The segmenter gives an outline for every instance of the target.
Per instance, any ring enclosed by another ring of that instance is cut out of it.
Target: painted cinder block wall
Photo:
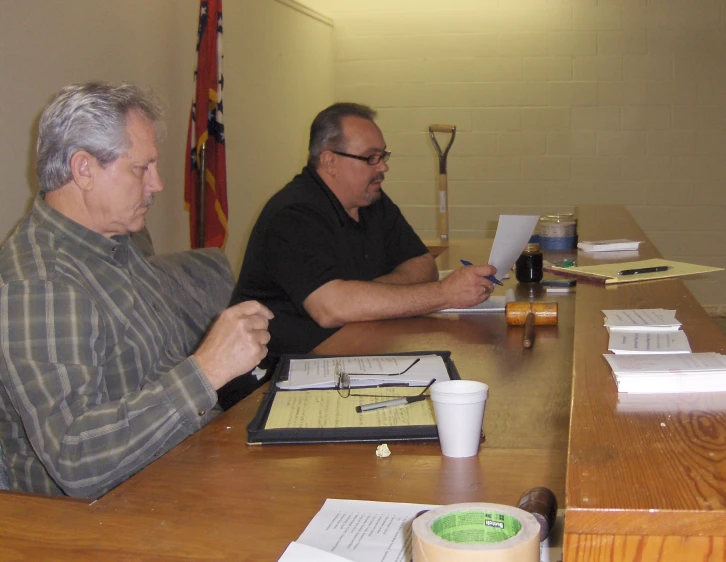
[[[580,203],[624,204],[666,258],[721,267],[726,266],[726,250],[722,240],[726,231],[726,0],[368,0],[307,0],[307,4],[332,17],[335,99],[365,102],[379,109],[379,122],[394,155],[385,187],[423,237],[436,237],[437,161],[426,132],[430,123],[455,123],[458,133],[448,159],[451,234],[473,237],[492,236],[498,214],[567,212]],[[713,312],[726,309],[726,275],[718,273],[686,282],[700,302]]]

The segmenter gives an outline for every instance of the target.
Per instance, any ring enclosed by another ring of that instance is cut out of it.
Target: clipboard
[[[563,267],[552,265],[542,268],[546,271],[559,275],[567,276],[597,283],[612,284],[619,284],[679,277],[723,270],[724,268],[711,267],[668,260],[657,258],[630,262],[623,262],[575,267]],[[637,269],[643,268],[665,268],[665,271],[627,275],[619,275],[620,270]]]
[[[426,419],[425,423],[410,425],[370,425],[363,427],[342,426],[330,427],[269,427],[276,401],[286,404],[291,400],[295,401],[297,393],[328,393],[316,395],[328,403],[334,400],[337,407],[353,410],[358,403],[353,394],[348,398],[341,398],[336,389],[294,390],[282,390],[278,388],[277,383],[286,379],[289,372],[291,360],[354,357],[362,355],[282,355],[271,378],[270,385],[262,400],[257,413],[247,428],[248,434],[247,445],[274,444],[300,444],[354,442],[378,442],[420,440],[438,440],[438,434],[433,413],[433,405],[429,399],[404,406],[374,410],[378,416],[407,416],[413,407],[430,409],[430,415],[417,415],[416,419]],[[408,356],[437,355],[442,358],[450,379],[461,379],[449,351],[418,351],[412,352],[365,355],[369,357],[392,356],[403,357]],[[353,391],[364,391],[387,397],[417,394],[423,387],[392,386],[388,387],[377,387],[354,388]],[[365,396],[367,403],[376,400]],[[354,416],[370,416],[368,412]]]

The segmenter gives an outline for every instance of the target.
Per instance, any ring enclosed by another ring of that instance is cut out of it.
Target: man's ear
[[[94,167],[98,165],[94,157],[89,153],[83,150],[75,153],[71,156],[70,166],[73,182],[80,188],[85,191],[92,189],[93,185]]]
[[[326,150],[321,154],[319,159],[320,163],[320,167],[324,172],[330,176],[335,177],[337,174],[337,162],[336,155],[330,151]]]

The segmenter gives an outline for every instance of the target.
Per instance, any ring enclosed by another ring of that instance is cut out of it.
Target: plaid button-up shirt
[[[47,205],[39,195],[32,210],[0,250],[0,445],[13,488],[43,494],[64,494],[91,498],[101,496],[210,421],[218,396],[197,363],[184,346],[156,274],[128,236],[105,237],[74,222]]]

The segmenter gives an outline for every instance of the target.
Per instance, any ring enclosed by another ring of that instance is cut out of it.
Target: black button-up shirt
[[[312,168],[307,167],[268,201],[252,231],[237,284],[232,297],[232,305],[247,300],[258,300],[272,310],[275,316],[269,327],[272,338],[268,347],[272,355],[287,353],[307,353],[337,330],[322,328],[306,312],[302,303],[314,290],[335,279],[370,281],[388,273],[407,260],[428,253],[426,247],[407,222],[398,208],[385,193],[373,204],[359,209],[359,222],[348,215],[335,195]]]

